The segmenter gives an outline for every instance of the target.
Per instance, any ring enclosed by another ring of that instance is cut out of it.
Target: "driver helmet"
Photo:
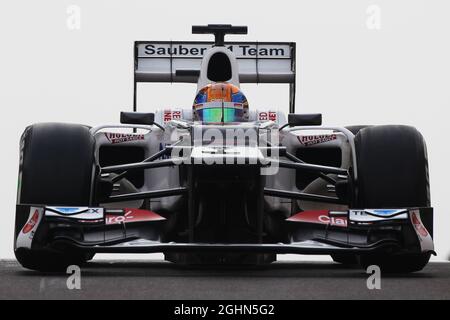
[[[248,121],[248,103],[246,97],[238,87],[229,83],[213,83],[215,84],[210,84],[200,90],[196,95],[193,106],[194,114],[194,120],[211,123],[238,122],[243,122]]]

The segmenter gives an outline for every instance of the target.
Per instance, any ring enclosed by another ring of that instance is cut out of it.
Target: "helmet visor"
[[[238,122],[242,121],[244,112],[243,111],[243,105],[239,103],[227,102],[209,102],[211,103],[200,104],[196,105],[195,108],[199,119],[204,122],[210,123],[231,122]]]

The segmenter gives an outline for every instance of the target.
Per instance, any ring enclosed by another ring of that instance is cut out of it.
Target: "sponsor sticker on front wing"
[[[30,211],[28,219],[26,223],[18,234],[16,244],[16,248],[24,248],[31,249],[33,239],[36,231],[42,219],[43,214],[44,210],[43,208],[35,207],[30,207]]]

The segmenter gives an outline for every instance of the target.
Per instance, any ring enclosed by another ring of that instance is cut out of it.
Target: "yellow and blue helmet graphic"
[[[209,123],[238,122],[248,121],[248,103],[245,96],[238,87],[228,83],[217,83],[213,84],[210,84],[200,90],[195,98],[193,107],[194,109],[194,120]]]

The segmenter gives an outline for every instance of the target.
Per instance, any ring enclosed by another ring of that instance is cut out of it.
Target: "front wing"
[[[176,252],[246,252],[261,253],[322,254],[345,253],[362,254],[374,252],[403,253],[435,252],[432,238],[433,226],[433,208],[381,209],[363,209],[343,211],[332,211],[324,210],[299,212],[284,221],[288,241],[272,243],[178,243],[162,240],[166,219],[152,211],[137,209],[115,209],[80,207],[62,207],[31,205],[17,205],[15,233],[15,249],[37,249],[48,248],[58,250],[79,250],[94,253],[135,253]]]

